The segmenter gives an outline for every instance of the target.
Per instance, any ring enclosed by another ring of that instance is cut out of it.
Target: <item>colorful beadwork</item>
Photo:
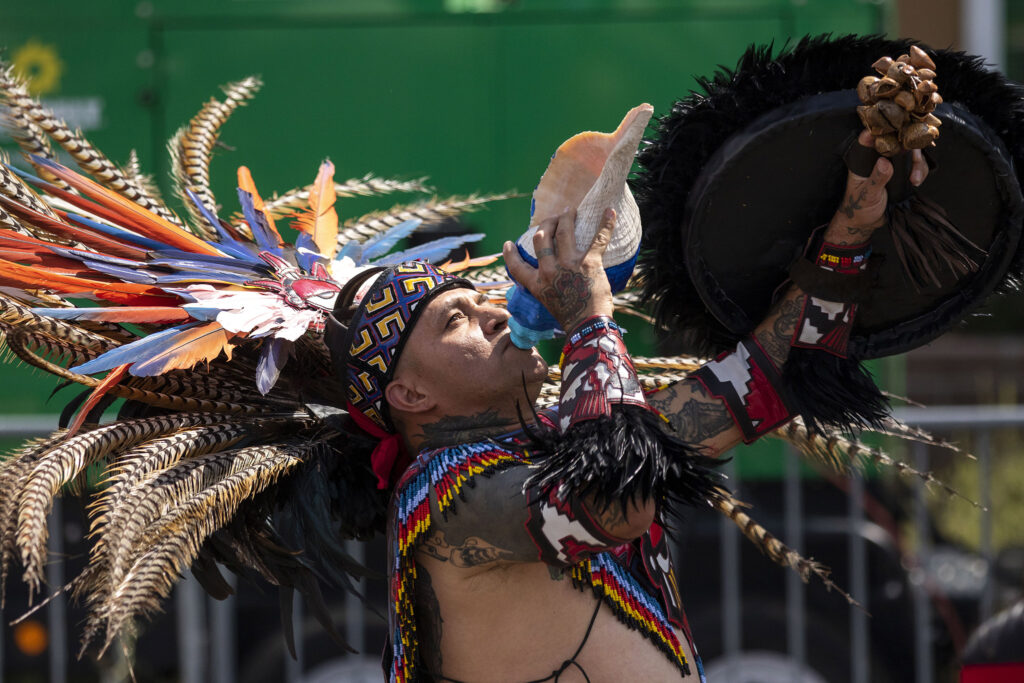
[[[610,607],[621,622],[640,632],[676,663],[683,675],[689,675],[690,669],[684,652],[665,614],[663,606],[641,588],[635,578],[616,561],[612,553],[604,552],[584,560],[572,568],[570,576],[577,587],[590,589]]]
[[[488,476],[506,468],[528,464],[527,456],[506,449],[492,442],[479,442],[423,452],[397,485],[392,512],[389,564],[391,568],[389,616],[392,658],[389,677],[392,683],[405,683],[416,680],[419,655],[413,592],[416,573],[414,554],[415,543],[431,526],[430,491],[433,487],[441,515],[454,511],[455,502],[468,482],[475,476]],[[685,676],[690,670],[685,654],[662,605],[644,590],[633,576],[616,561],[614,551],[598,553],[574,565],[570,572],[574,585],[581,590],[590,589],[611,608],[621,622],[637,630],[674,661]]]
[[[413,550],[417,540],[431,525],[429,490],[434,487],[440,513],[445,516],[451,508],[465,483],[474,476],[492,474],[508,467],[523,464],[521,456],[500,448],[492,443],[476,443],[424,452],[409,469],[396,488],[392,514],[389,564],[391,568],[391,590],[389,616],[392,656],[390,680],[394,683],[403,683],[415,679],[413,675],[418,659],[418,644],[413,604],[416,569]]]
[[[821,268],[843,274],[856,274],[865,270],[872,250],[869,243],[854,245],[839,245],[823,241],[814,263]]]

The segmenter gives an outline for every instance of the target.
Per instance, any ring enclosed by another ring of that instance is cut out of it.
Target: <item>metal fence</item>
[[[178,672],[181,683],[232,683],[239,678],[236,657],[237,621],[234,599],[223,601],[208,600],[191,576],[176,587],[171,610],[176,621]],[[913,652],[914,683],[930,683],[936,680],[933,625],[936,587],[934,572],[930,568],[931,553],[926,485],[919,480],[914,484],[913,525],[919,541],[917,551],[906,564],[913,608],[913,630],[905,646]],[[896,411],[902,422],[940,433],[956,430],[970,430],[979,469],[979,504],[991,508],[993,432],[1024,427],[1024,407],[967,406],[961,407],[907,408]],[[722,628],[717,681],[746,681],[741,674],[729,675],[730,666],[743,658],[744,584],[741,577],[741,535],[732,523],[722,518],[718,530],[721,576],[720,608]],[[865,606],[871,598],[865,529],[871,524],[865,518],[864,481],[859,475],[848,478],[845,529],[848,561],[846,590]],[[823,680],[806,676],[808,658],[807,589],[795,572],[788,572],[785,581],[786,661],[794,668],[789,680]],[[815,522],[814,516],[805,516],[798,457],[789,454],[783,483],[782,524],[786,544],[803,551],[805,534]],[[49,681],[63,683],[68,679],[69,652],[76,635],[69,632],[66,602],[63,596],[51,600],[45,608],[49,643]],[[849,682],[862,683],[874,680],[871,665],[870,617],[863,609],[849,608]],[[993,577],[993,531],[991,514],[980,515],[980,556],[987,571],[978,606],[979,620],[991,616],[995,602]],[[0,437],[28,437],[48,432],[56,422],[53,416],[0,416]],[[359,600],[347,600],[343,611],[347,637],[356,650],[365,650],[365,611]],[[302,632],[299,628],[296,660],[286,659],[279,677],[291,683],[311,680],[304,660]],[[50,521],[50,557],[63,557],[62,509],[58,500]],[[929,446],[914,442],[910,452],[910,464],[920,471],[929,470]],[[49,563],[46,577],[51,586],[63,585],[66,580],[63,561]],[[736,478],[735,464],[725,465],[734,487],[743,485]],[[360,543],[349,543],[349,550],[359,558],[364,550]],[[0,637],[0,679],[4,671],[4,639]],[[115,680],[116,667],[108,668],[99,680]],[[302,624],[302,603],[295,600],[296,624]],[[15,615],[5,614],[0,634]]]

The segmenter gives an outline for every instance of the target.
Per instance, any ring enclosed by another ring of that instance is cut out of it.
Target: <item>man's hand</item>
[[[504,259],[511,276],[537,298],[559,323],[564,332],[570,332],[583,320],[596,315],[612,316],[613,308],[611,289],[602,264],[602,257],[610,242],[616,220],[615,210],[607,209],[603,214],[602,223],[588,249],[582,250],[577,247],[575,236],[575,210],[542,222],[534,235],[534,245],[539,267],[534,268],[524,261],[513,243],[507,241],[503,248]]]
[[[893,165],[887,158],[879,157],[869,177],[865,178],[848,171],[847,185],[841,205],[832,219],[823,238],[827,242],[839,245],[861,244],[868,241],[875,230],[883,225],[887,199],[886,184],[893,176]],[[919,186],[927,178],[928,167],[920,150],[914,150],[910,179],[912,185]],[[858,142],[863,146],[874,148],[874,137],[866,130],[859,135]]]

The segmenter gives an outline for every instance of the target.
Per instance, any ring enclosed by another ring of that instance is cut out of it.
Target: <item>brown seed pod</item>
[[[874,76],[866,76],[860,80],[857,86],[857,93],[860,100],[866,104],[874,104],[875,98],[870,94],[870,89],[873,84],[878,82],[880,79]]]
[[[937,75],[935,71],[931,69],[927,68],[918,68],[916,72],[918,77],[924,80],[930,81],[934,79]]]
[[[872,66],[879,74],[884,76],[887,72],[893,61],[891,57],[882,57],[873,64]]]
[[[908,125],[900,131],[899,138],[905,148],[910,149],[922,149],[933,144],[934,140],[938,138],[939,132],[937,128],[926,124],[922,122],[915,122]]]
[[[925,95],[930,95],[930,94],[938,91],[938,87],[937,84],[930,80],[924,80],[926,81],[921,81],[916,90],[920,92]]]
[[[909,53],[910,59],[910,63],[917,68],[922,68],[934,71],[936,67],[934,62],[924,50],[915,45],[910,47]]]
[[[937,128],[942,125],[942,120],[933,114],[929,113],[930,114],[918,115],[912,115],[913,119],[924,123],[930,126]]]
[[[941,96],[936,92],[930,94],[927,99],[924,99],[915,111],[916,113],[923,114],[929,114],[943,101]]]
[[[908,113],[904,108],[892,100],[882,100],[875,106],[879,114],[894,130],[900,130],[908,120]]]
[[[910,62],[910,55],[908,54],[904,54],[899,56],[899,57],[895,60],[900,63],[909,64]]]
[[[914,110],[918,103],[912,92],[903,90],[902,90],[896,94],[892,101],[894,102],[908,112]]]
[[[908,83],[910,80],[910,76],[913,68],[906,64],[896,62],[891,65],[886,74],[886,77],[891,79],[901,85]]]
[[[888,134],[875,137],[875,149],[881,156],[891,157],[898,153],[902,148],[897,135],[893,133]]]
[[[867,120],[867,126],[872,135],[877,136],[898,132],[899,127],[891,123],[882,112],[877,104],[870,107],[864,116]]]
[[[862,124],[866,129],[870,129],[870,123],[868,117],[868,111],[873,108],[873,106],[867,105],[856,106],[856,110]]]
[[[886,99],[894,97],[900,89],[899,84],[894,80],[885,76],[869,87],[869,92],[872,97],[879,99]]]

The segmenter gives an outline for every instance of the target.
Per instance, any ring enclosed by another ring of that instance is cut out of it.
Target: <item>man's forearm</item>
[[[743,441],[743,433],[736,423],[724,400],[711,395],[698,380],[689,377],[649,396],[648,403],[663,415],[681,439],[703,448],[708,455],[718,455]],[[805,296],[797,287],[791,287],[783,298],[778,301],[769,314],[755,330],[753,336],[778,368],[788,359],[792,341],[804,302]]]

